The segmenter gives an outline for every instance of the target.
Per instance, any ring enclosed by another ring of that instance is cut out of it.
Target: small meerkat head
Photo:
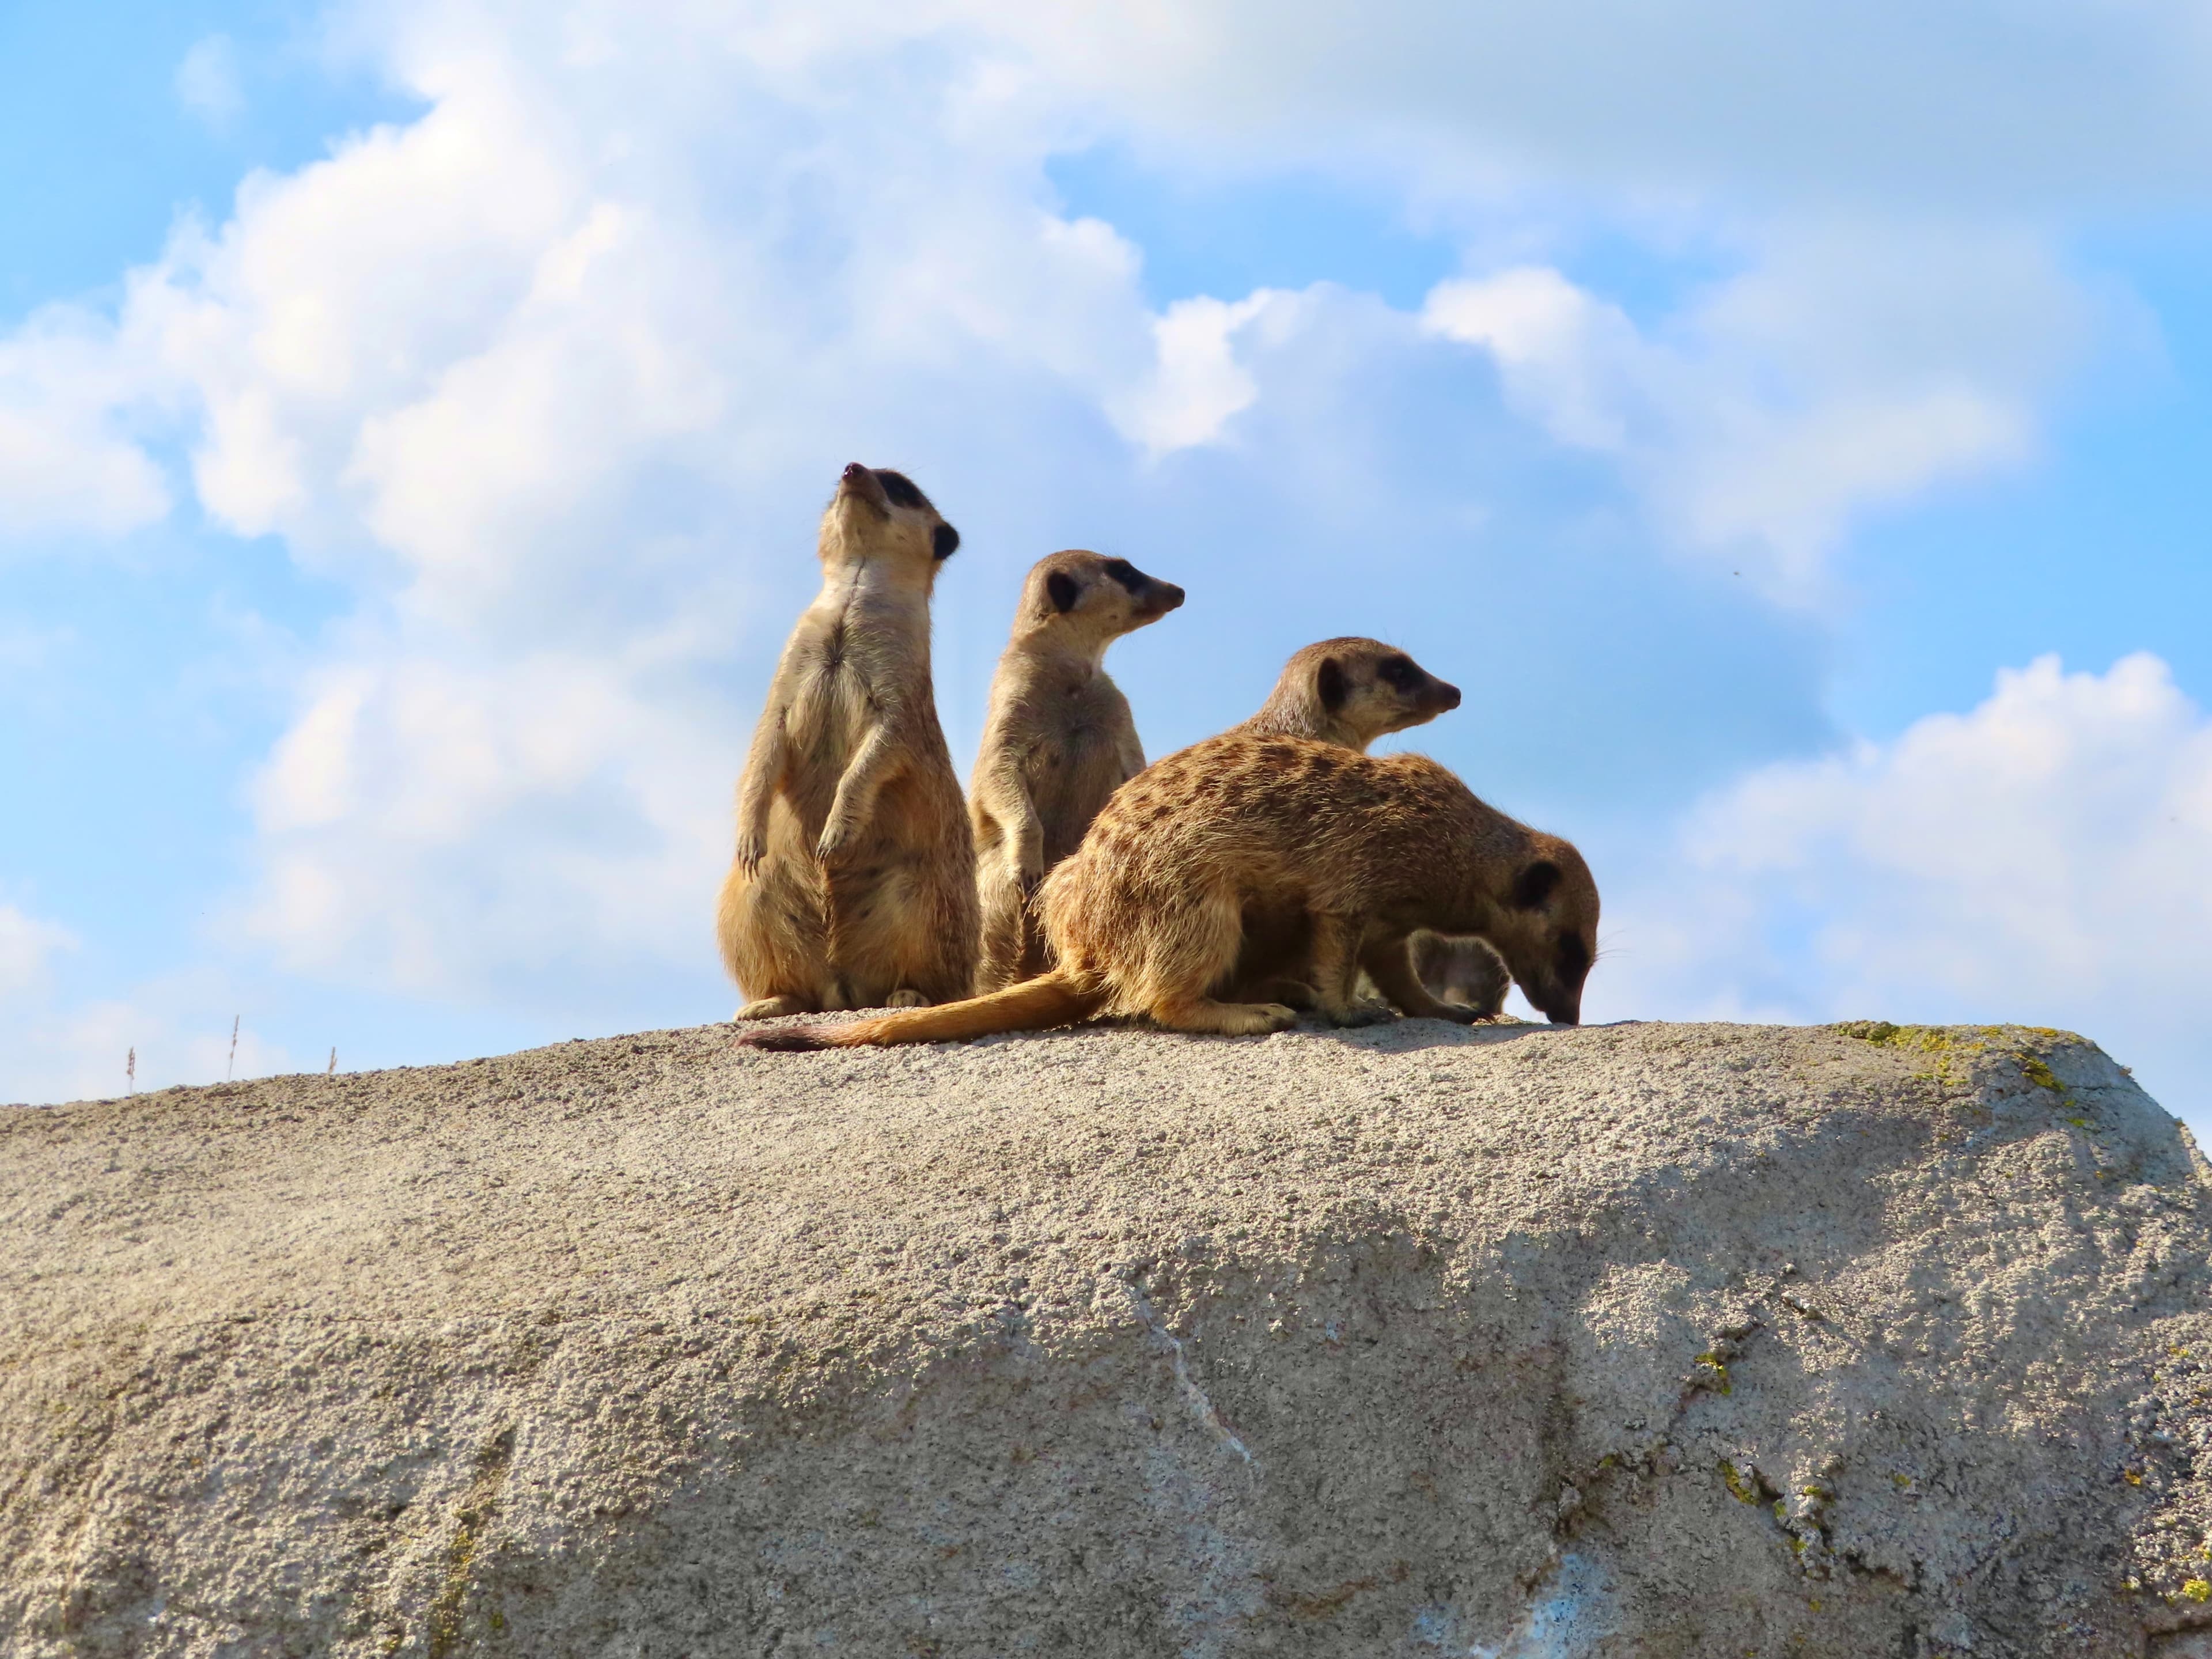
[[[1405,652],[1370,638],[1342,637],[1308,646],[1292,656],[1278,686],[1274,700],[1297,699],[1310,708],[1316,737],[1364,750],[1378,737],[1425,722],[1460,705],[1459,689],[1429,674]]]
[[[1180,586],[1150,577],[1126,560],[1083,550],[1067,550],[1050,555],[1033,567],[1025,583],[1018,627],[1024,635],[1061,634],[1082,648],[1100,651],[1115,638],[1152,623],[1184,603],[1185,592]]]
[[[822,521],[818,551],[824,563],[866,562],[907,564],[927,580],[933,580],[937,566],[956,551],[961,540],[957,530],[945,521],[922,491],[904,474],[888,469],[872,469],[856,462],[847,465]]]
[[[1499,901],[1497,923],[1487,935],[1530,1003],[1556,1024],[1578,1024],[1583,985],[1595,958],[1600,904],[1595,880],[1576,848],[1559,837],[1535,835],[1524,860],[1515,869]]]

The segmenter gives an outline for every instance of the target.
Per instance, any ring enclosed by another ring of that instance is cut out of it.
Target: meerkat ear
[[[1562,872],[1556,864],[1547,860],[1538,860],[1522,870],[1515,879],[1510,896],[1513,907],[1522,909],[1532,909],[1540,907],[1553,893],[1562,878]]]
[[[1048,574],[1046,586],[1048,595],[1056,611],[1065,613],[1073,608],[1079,596],[1080,589],[1076,581],[1064,572],[1054,571]]]
[[[1348,687],[1342,667],[1334,657],[1322,659],[1316,673],[1316,692],[1324,708],[1332,712],[1340,709],[1348,694]]]
[[[935,560],[941,562],[952,555],[960,544],[959,532],[949,524],[939,522],[933,530],[933,554]]]

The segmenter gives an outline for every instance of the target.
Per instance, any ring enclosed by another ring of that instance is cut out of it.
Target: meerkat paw
[[[908,988],[900,988],[891,992],[885,1000],[884,1006],[902,1009],[930,1006],[929,999],[917,990]]]
[[[781,1017],[818,1011],[799,997],[786,994],[758,999],[742,1006],[732,1018],[738,1022]]]
[[[1484,1022],[1488,1017],[1474,1007],[1465,1003],[1446,999],[1440,1000],[1436,1008],[1425,1016],[1455,1023],[1469,1024]]]
[[[1385,1002],[1376,999],[1361,998],[1354,1000],[1342,1009],[1327,1015],[1333,1024],[1346,1027],[1365,1026],[1390,1022],[1397,1018],[1396,1011]]]
[[[1156,1023],[1170,1030],[1194,1033],[1234,1036],[1261,1035],[1283,1030],[1297,1023],[1297,1011],[1279,1003],[1231,1003],[1203,999],[1154,1007],[1152,1015]]]

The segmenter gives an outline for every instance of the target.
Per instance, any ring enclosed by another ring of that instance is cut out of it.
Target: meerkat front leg
[[[1361,963],[1383,996],[1407,1017],[1443,1019],[1463,1024],[1474,1023],[1483,1016],[1468,1006],[1442,1001],[1426,989],[1413,965],[1410,935],[1398,935],[1370,941],[1361,956]]]
[[[1391,1010],[1382,1003],[1357,996],[1356,983],[1360,964],[1358,947],[1364,927],[1361,919],[1331,914],[1316,914],[1312,919],[1310,969],[1316,1012],[1331,1024],[1342,1026],[1376,1024],[1393,1018]]]
[[[879,722],[869,729],[840,778],[815,851],[818,862],[830,865],[851,848],[866,830],[880,791],[902,763],[905,750],[888,722]]]
[[[763,715],[755,733],[739,787],[737,810],[737,834],[734,868],[749,879],[754,876],[765,853],[772,800],[784,777],[788,758],[788,742],[779,707],[771,706]]]

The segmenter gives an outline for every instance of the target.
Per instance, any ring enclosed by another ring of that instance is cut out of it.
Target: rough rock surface
[[[0,1115],[0,1652],[52,1655],[2194,1655],[2212,1653],[2212,1184],[2185,1133],[2091,1044],[2020,1029],[1461,1028],[1417,1023],[1235,1042],[1107,1029],[932,1048],[786,1057],[736,1049],[725,1026],[561,1047],[446,1068],[281,1079]]]

